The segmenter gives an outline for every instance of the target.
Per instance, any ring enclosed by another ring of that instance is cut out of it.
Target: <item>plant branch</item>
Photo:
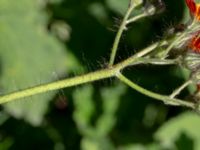
[[[179,99],[171,98],[169,96],[158,94],[143,88],[143,87],[140,86],[131,81],[123,75],[120,73],[118,73],[117,76],[120,80],[132,88],[141,93],[145,95],[155,99],[158,100],[159,100],[165,103],[165,104],[177,106],[183,106],[194,109],[195,107],[195,105],[193,103],[184,101]]]
[[[98,71],[75,77],[59,81],[54,82],[52,83],[41,85],[33,87],[23,90],[5,95],[0,97],[0,104],[11,101],[17,99],[23,98],[34,95],[42,93],[49,91],[65,88],[63,87],[71,87],[77,85],[78,85],[89,82],[114,76],[116,71],[114,67],[113,69],[105,69]]]
[[[131,18],[126,21],[126,25],[127,25],[136,21],[149,15],[145,12],[143,12],[143,13],[138,15]]]
[[[126,29],[127,21],[130,15],[134,8],[134,5],[130,5],[122,22],[120,26],[115,39],[113,45],[111,52],[110,60],[109,62],[109,66],[112,66],[114,63],[114,59],[115,61],[116,54],[118,47],[123,31]]]
[[[116,76],[117,73],[122,70],[129,66],[133,65],[144,64],[153,64],[155,63],[155,59],[150,59],[144,58],[144,61],[141,61],[143,56],[144,56],[156,49],[159,44],[160,43],[155,43],[142,50],[134,55],[123,61],[109,68],[107,68],[97,71],[75,77],[54,82],[33,87],[23,90],[0,96],[0,104],[4,103],[18,99],[23,98],[34,95],[42,93],[49,91],[60,89],[67,87],[70,87],[86,83],[98,80],[112,77]],[[165,62],[165,65],[171,64],[173,60],[163,60],[163,62]],[[169,61],[169,63],[166,62]],[[164,63],[162,63],[163,64],[164,66]]]
[[[173,59],[163,59],[151,58],[147,58],[143,57],[145,58],[141,57],[143,58],[138,58],[138,64],[145,64],[160,65],[172,65],[181,63],[179,61],[181,60],[179,58]],[[136,63],[133,64],[136,65]]]
[[[168,54],[177,43],[184,37],[185,37],[186,33],[184,31],[183,34],[182,32],[180,36],[179,34],[179,36],[174,38],[173,41],[167,48],[164,52],[163,58],[164,58],[168,57]]]
[[[173,92],[170,96],[170,98],[173,98],[180,94],[182,90],[186,88],[186,87],[192,83],[192,80],[189,80],[184,83]]]

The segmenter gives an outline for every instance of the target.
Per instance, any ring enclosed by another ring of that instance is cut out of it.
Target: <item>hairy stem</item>
[[[148,64],[155,63],[155,61],[153,58],[152,60],[150,59],[144,58],[143,62],[141,57],[142,57],[146,55],[152,51],[155,50],[158,44],[159,43],[154,43],[154,44],[146,48],[132,56],[125,60],[111,67],[107,68],[97,71],[93,72],[83,75],[67,79],[50,83],[49,84],[45,84],[33,87],[23,90],[4,95],[5,96],[0,96],[0,104],[18,99],[23,98],[41,93],[43,93],[49,91],[60,89],[67,87],[70,87],[86,83],[102,79],[109,78],[115,76],[116,76],[117,73],[122,70],[129,66],[139,64]],[[163,63],[159,63],[165,65],[171,64],[173,60],[163,60]],[[166,63],[166,61],[168,61],[171,63]]]
[[[145,95],[150,97],[161,101],[165,103],[166,104],[177,106],[183,106],[188,107],[194,109],[195,107],[195,105],[193,103],[184,101],[179,99],[171,98],[169,96],[158,94],[143,88],[143,87],[140,86],[136,84],[130,80],[120,73],[118,73],[117,76],[120,80],[134,89],[139,92]]]
[[[169,57],[168,56],[169,53],[172,49],[177,43],[178,42],[187,34],[184,32],[183,33],[182,32],[180,36],[179,34],[179,36],[174,38],[173,41],[167,48],[164,52],[163,58]]]
[[[113,45],[111,52],[110,60],[109,62],[109,66],[112,66],[113,65],[115,60],[116,54],[119,44],[123,31],[126,29],[127,21],[130,15],[134,8],[134,5],[131,5],[128,9],[124,18],[120,26],[115,39]]]
[[[84,83],[91,82],[97,80],[106,78],[111,77],[115,75],[115,69],[105,69],[103,70],[102,70],[94,72],[79,76],[63,80],[54,82],[52,83],[41,85],[30,88],[20,91],[16,92],[3,96],[0,97],[0,104],[11,101],[17,99],[23,98],[34,95],[42,93],[49,91],[65,88],[63,87],[69,87],[82,84]]]
[[[150,58],[139,58],[138,60],[138,64],[142,64],[142,63],[146,64],[161,65],[168,65],[179,64],[179,58],[173,59],[165,59],[165,60],[153,58],[152,59]],[[135,66],[135,63],[134,64]]]

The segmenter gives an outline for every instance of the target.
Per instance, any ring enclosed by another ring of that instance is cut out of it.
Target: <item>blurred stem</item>
[[[113,65],[115,60],[116,54],[119,44],[123,31],[126,29],[127,21],[130,15],[134,8],[134,5],[130,5],[130,6],[127,11],[125,16],[120,26],[114,41],[113,46],[111,50],[110,60],[109,62],[109,66],[112,66]]]
[[[59,81],[54,82],[47,84],[41,85],[34,87],[30,88],[20,91],[8,94],[0,97],[0,104],[7,102],[12,101],[16,99],[24,98],[30,96],[42,93],[49,91],[65,88],[63,87],[71,87],[77,85],[83,84],[84,83],[91,82],[93,81],[102,79],[107,78],[114,76],[116,70],[115,70],[116,68],[112,69],[105,69],[98,71],[75,77]]]
[[[186,88],[186,87],[192,83],[192,80],[189,80],[187,81],[174,91],[170,96],[170,98],[173,98],[180,94],[182,90]]]
[[[199,31],[199,24],[194,18],[194,21],[189,25],[185,31],[178,35],[177,35],[173,38],[171,43],[164,52],[163,54],[163,58],[169,57],[168,56],[169,53],[172,49],[173,48],[180,43],[181,40],[182,43],[187,41],[189,36],[189,39],[191,34],[196,32]],[[185,39],[185,41],[182,41],[182,39]]]
[[[142,64],[142,63],[146,64],[161,65],[168,65],[179,64],[180,59],[179,58],[173,59],[165,59],[165,60],[153,58],[139,58],[140,61],[138,61],[138,64]],[[136,63],[133,64],[136,65]]]
[[[171,98],[168,96],[155,93],[144,88],[136,84],[130,80],[120,73],[118,73],[117,77],[123,82],[131,87],[137,91],[145,95],[155,99],[158,100],[159,100],[165,103],[166,104],[177,106],[183,106],[188,107],[194,109],[195,107],[195,105],[193,103],[184,101],[179,99]]]
[[[169,57],[168,56],[168,54],[171,50],[177,43],[178,42],[184,37],[185,37],[186,33],[184,31],[183,34],[182,32],[180,36],[179,34],[179,36],[174,38],[172,41],[173,41],[167,48],[164,52],[163,58]]]
[[[136,21],[149,15],[145,12],[143,12],[143,13],[131,18],[126,21],[126,23],[127,25]]]
[[[71,78],[67,79],[37,86],[29,88],[19,91],[4,95],[5,96],[0,96],[0,104],[4,103],[18,99],[23,98],[34,95],[42,93],[49,91],[60,89],[67,87],[70,87],[86,83],[98,80],[112,77],[116,76],[117,73],[122,70],[129,66],[133,65],[144,64],[151,64],[151,63],[155,64],[155,59],[149,59],[145,58],[143,59],[142,57],[148,54],[154,50],[156,49],[159,44],[160,43],[155,43],[142,50],[134,55],[123,61],[113,66],[100,70]],[[160,63],[157,65],[165,65],[172,64],[172,63],[174,60],[160,60]],[[164,62],[162,64],[161,61],[162,61]],[[169,63],[166,62],[169,61]]]

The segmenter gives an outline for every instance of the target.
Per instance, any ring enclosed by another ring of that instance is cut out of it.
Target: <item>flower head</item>
[[[200,32],[196,33],[194,37],[193,37],[188,45],[189,48],[194,52],[200,54],[200,38],[199,33]]]
[[[197,4],[193,1],[195,0],[186,0],[186,3],[191,13],[196,19],[200,21],[200,4]]]
[[[193,0],[185,0],[188,7],[190,11],[190,12],[194,17],[197,21],[200,21],[200,4],[195,3],[195,1]],[[200,53],[200,37],[199,35],[200,31],[196,32],[198,33],[195,33],[190,42],[188,45],[188,46],[192,51],[196,53]]]

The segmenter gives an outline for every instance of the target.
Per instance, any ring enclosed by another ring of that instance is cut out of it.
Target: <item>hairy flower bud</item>
[[[132,6],[132,5],[137,6],[142,4],[143,2],[143,0],[130,0],[129,5]]]
[[[160,13],[164,11],[165,9],[165,3],[161,0],[148,0],[146,3],[147,8],[152,9],[151,7],[154,7],[155,10],[153,11],[155,11],[154,14],[156,13]]]
[[[200,69],[200,55],[196,53],[189,51],[191,52],[187,52],[184,57],[184,62],[183,60],[184,64],[183,65],[193,72],[194,71],[198,70],[199,67]]]

